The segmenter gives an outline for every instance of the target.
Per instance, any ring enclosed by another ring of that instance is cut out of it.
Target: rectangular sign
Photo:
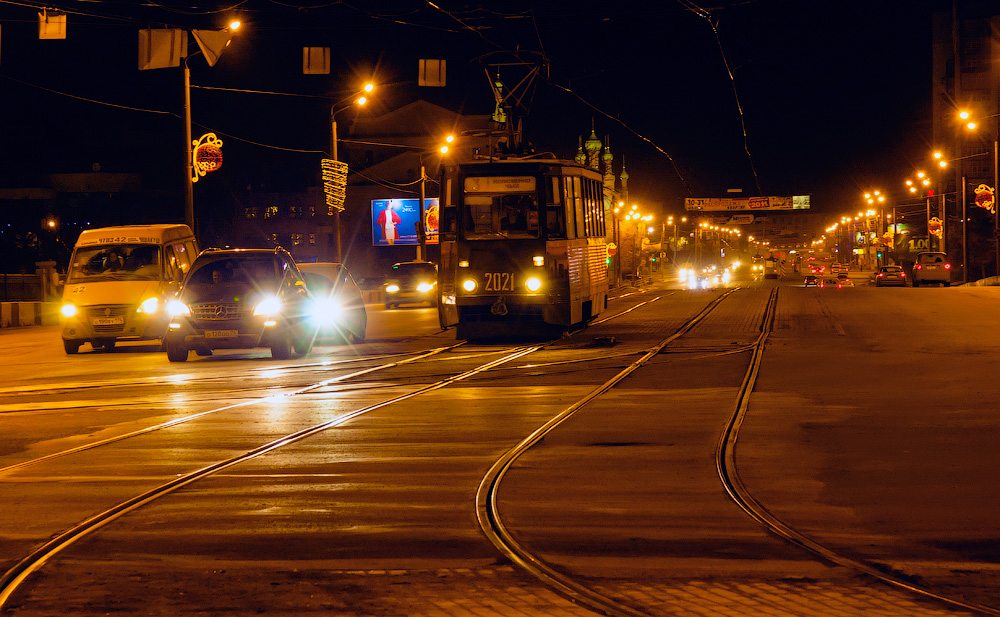
[[[419,220],[420,199],[381,199],[372,201],[372,216],[373,246],[420,245],[416,229],[416,224]],[[426,244],[436,244],[438,240],[438,222],[439,202],[438,198],[429,198],[424,200],[425,208],[425,216]]]
[[[797,210],[810,208],[810,195],[793,196],[738,197],[714,198],[685,198],[685,207],[686,211],[736,211]]]
[[[466,193],[521,193],[534,192],[536,188],[536,181],[534,176],[488,176],[484,177],[466,177],[464,183],[464,189]]]

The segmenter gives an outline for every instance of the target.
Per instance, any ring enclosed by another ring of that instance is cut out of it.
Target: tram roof
[[[599,172],[572,160],[534,157],[514,157],[501,159],[483,159],[460,162],[454,165],[464,170],[480,167],[497,169],[512,168],[528,169],[557,168],[568,168],[593,175],[600,178]]]

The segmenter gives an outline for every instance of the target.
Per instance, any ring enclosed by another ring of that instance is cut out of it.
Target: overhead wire
[[[763,195],[759,177],[750,147],[745,117],[734,75],[728,60],[717,26],[717,22],[710,11],[699,6],[691,0],[675,0],[681,5],[694,14],[707,21],[711,28],[721,56],[722,61],[730,80],[740,121],[745,151],[747,155],[749,164],[754,177],[758,195]]]

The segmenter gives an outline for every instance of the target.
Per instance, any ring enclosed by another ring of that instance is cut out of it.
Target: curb
[[[58,324],[58,302],[0,302],[0,328],[29,326],[49,326]]]

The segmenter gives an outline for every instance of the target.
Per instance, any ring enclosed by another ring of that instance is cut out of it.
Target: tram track
[[[75,542],[117,519],[197,481],[230,467],[346,423],[366,413],[425,394],[502,366],[541,349],[543,345],[505,349],[472,350],[455,358],[460,359],[473,359],[479,356],[503,354],[502,357],[404,393],[343,414],[337,417],[281,437],[237,456],[208,465],[187,473],[180,474],[174,479],[103,510],[64,530],[33,550],[0,577],[0,611],[23,582],[54,556]],[[338,383],[342,383],[394,367],[425,361],[430,357],[466,344],[461,342],[455,345],[433,349],[405,359],[365,368],[295,389],[211,409],[108,438],[0,467],[0,475],[8,474],[45,462],[109,445],[187,423],[212,414],[258,404],[270,400],[301,395]],[[319,362],[309,366],[329,366],[329,362]],[[630,308],[608,319],[628,313]],[[660,297],[639,304],[644,305]]]
[[[643,366],[670,344],[691,330],[733,293],[735,288],[717,297],[673,333],[650,348],[637,360],[552,418],[504,454],[490,469],[480,483],[476,496],[476,511],[480,527],[494,546],[509,560],[573,602],[602,614],[617,617],[648,617],[648,614],[624,605],[616,599],[595,591],[557,569],[519,543],[504,523],[499,510],[498,492],[502,480],[518,458],[574,414]]]
[[[717,471],[729,498],[751,518],[771,533],[784,541],[807,551],[822,562],[842,566],[896,589],[945,606],[984,615],[1000,616],[1000,609],[951,597],[920,586],[863,560],[851,558],[813,540],[776,517],[754,497],[739,475],[735,455],[735,447],[761,365],[765,344],[773,326],[776,310],[778,289],[774,288],[770,293],[757,339],[751,344],[728,350],[722,353],[752,352],[751,358],[737,394],[733,412],[720,438],[716,454]],[[654,614],[623,603],[617,598],[597,591],[578,580],[572,574],[554,566],[519,542],[504,522],[500,512],[498,495],[501,482],[516,460],[583,407],[609,390],[628,375],[635,372],[680,335],[680,331],[659,344],[612,378],[541,426],[504,454],[491,468],[481,482],[476,497],[477,518],[483,531],[498,550],[513,563],[577,605],[610,617],[649,617]],[[726,297],[728,292],[685,325],[684,332],[702,319]]]
[[[24,581],[54,556],[75,542],[117,519],[152,502],[206,477],[238,464],[300,441],[319,433],[342,425],[364,414],[440,389],[520,358],[538,350],[538,346],[515,348],[499,358],[403,394],[388,398],[341,415],[332,419],[280,437],[242,454],[225,459],[185,474],[106,509],[59,533],[27,555],[0,577],[0,610],[11,596]],[[283,395],[290,396],[321,388],[336,380],[329,380]],[[51,456],[4,468],[2,472],[54,458]],[[83,449],[92,449],[110,442],[96,442]],[[368,369],[351,375],[356,376],[375,369]],[[73,452],[67,451],[55,456],[64,456]],[[151,430],[160,430],[166,426],[158,426]],[[121,441],[124,436],[113,441]]]

